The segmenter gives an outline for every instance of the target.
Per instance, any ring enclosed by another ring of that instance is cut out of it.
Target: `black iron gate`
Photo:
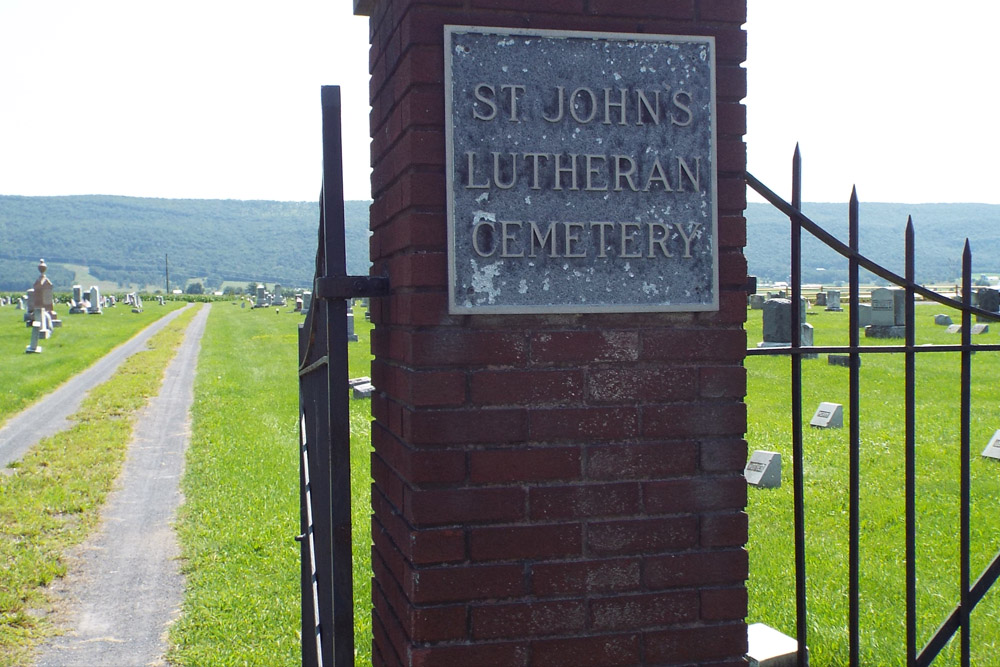
[[[845,245],[801,213],[801,158],[796,146],[792,173],[792,203],[785,201],[747,172],[746,184],[791,219],[791,323],[801,322],[801,233],[804,229],[849,261],[849,345],[801,347],[801,328],[793,325],[791,346],[747,349],[747,355],[788,355],[791,362],[792,437],[796,611],[796,633],[799,667],[806,665],[807,620],[802,418],[802,359],[804,354],[833,353],[849,355],[849,583],[849,665],[859,666],[859,547],[860,537],[859,500],[860,491],[859,380],[860,355],[870,353],[905,354],[905,455],[906,665],[929,666],[958,630],[961,638],[961,665],[970,665],[970,613],[1000,576],[1000,552],[971,585],[970,555],[970,391],[972,354],[977,351],[1000,351],[1000,344],[971,344],[972,314],[995,320],[998,315],[972,306],[971,250],[967,239],[962,262],[961,302],[917,285],[914,273],[914,235],[912,221],[908,219],[905,232],[905,276],[900,276],[871,261],[858,251],[859,209],[856,193],[852,193],[849,208],[849,243]],[[954,593],[958,603],[924,647],[917,646],[916,611],[915,410],[915,358],[917,353],[957,352],[961,354],[960,463],[960,589]],[[860,346],[859,336],[859,268],[905,289],[905,341],[903,345]],[[957,345],[915,345],[914,308],[915,295],[962,311],[961,343]]]
[[[320,201],[320,219],[312,302],[299,333],[300,443],[300,508],[301,534],[296,538],[301,544],[302,624],[302,665],[343,667],[354,664],[354,635],[350,487],[350,443],[347,347],[347,310],[353,298],[379,296],[388,292],[388,281],[382,277],[346,276],[340,87],[324,86],[321,91],[324,175]]]

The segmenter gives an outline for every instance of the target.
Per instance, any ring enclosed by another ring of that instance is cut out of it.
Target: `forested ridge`
[[[164,199],[93,195],[53,197],[0,196],[0,290],[21,291],[35,281],[37,260],[43,257],[51,267],[48,273],[57,289],[69,290],[75,274],[62,265],[86,266],[94,277],[123,286],[164,285],[164,260],[168,256],[171,287],[182,287],[189,278],[204,281],[206,289],[219,289],[224,281],[246,284],[252,282],[279,283],[287,287],[307,287],[313,279],[319,213],[317,202]],[[972,244],[974,272],[1000,273],[1000,206],[980,204],[922,204],[862,203],[860,249],[863,254],[901,274],[903,269],[903,235],[907,217],[912,215],[916,234],[916,264],[918,280],[925,283],[952,281],[960,275],[962,247],[967,236]],[[747,256],[750,273],[766,281],[789,279],[789,221],[768,204],[750,203],[747,209]],[[368,201],[345,202],[347,263],[350,275],[368,273]],[[847,280],[847,262],[803,232],[803,280],[829,284]],[[845,243],[847,239],[847,204],[805,203],[804,213]]]
[[[182,286],[190,277],[204,280],[206,288],[217,289],[223,281],[279,283],[285,286],[309,286],[314,273],[319,211],[317,202],[164,199],[90,195],[54,197],[0,196],[0,290],[24,290],[37,277],[36,264],[41,257],[53,268],[49,274],[58,290],[70,287],[59,282],[67,276],[58,269],[60,264],[87,266],[94,277],[123,285],[164,285],[166,260],[169,264],[171,286]],[[348,271],[353,274],[368,272],[368,201],[345,202]]]

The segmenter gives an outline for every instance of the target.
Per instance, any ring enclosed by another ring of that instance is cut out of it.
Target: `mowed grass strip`
[[[44,586],[65,573],[64,553],[83,540],[98,521],[100,508],[118,475],[132,435],[134,414],[160,389],[164,370],[183,338],[185,329],[197,310],[197,305],[177,318],[149,341],[148,350],[136,353],[109,381],[91,390],[72,419],[77,423],[69,429],[39,442],[25,457],[0,473],[0,593],[0,666],[25,665],[32,646],[54,630],[45,615],[50,606]]]
[[[243,309],[219,303],[213,308],[203,340],[196,383],[192,438],[183,485],[185,500],[178,522],[187,584],[181,619],[171,627],[169,660],[180,665],[294,665],[300,662],[301,645],[299,544],[293,540],[299,532],[299,485],[297,335],[304,318],[285,309],[276,315],[273,309]],[[370,481],[369,466],[370,400],[351,402],[355,605],[358,665],[370,664]],[[369,333],[371,328],[358,307],[355,319],[360,341],[349,344],[351,377],[370,375]]]
[[[905,636],[904,354],[863,354],[860,372],[860,625],[861,663],[875,665],[904,664]],[[847,664],[848,647],[849,386],[847,368],[829,366],[825,355],[803,362],[803,424],[808,614],[808,644],[813,665]],[[918,645],[922,647],[959,601],[960,356],[956,353],[917,353],[916,364],[916,469]],[[788,357],[751,357],[748,361],[748,448],[779,451],[784,463],[781,489],[749,489],[750,622],[764,622],[795,637],[795,617],[790,382]],[[1000,369],[1000,352],[979,352],[973,356],[970,459],[972,484],[972,571],[974,580],[1000,548],[1000,462],[979,456],[1000,422],[995,380]],[[972,613],[972,664],[995,664],[1000,645],[1000,594],[993,590]],[[849,313],[827,313],[820,308],[809,311],[808,320],[814,327],[816,345],[846,345]],[[940,305],[922,304],[916,308],[916,343],[957,344],[961,338],[932,323],[934,314],[949,311]],[[844,405],[844,429],[810,429],[809,423],[821,400]],[[748,342],[754,346],[761,338],[761,311],[749,311]],[[957,665],[957,642],[953,642],[935,665]],[[989,334],[973,337],[973,343],[998,343],[994,326]],[[878,341],[861,338],[865,345],[900,344],[900,340]]]
[[[70,378],[88,367],[116,347],[162,316],[186,304],[179,301],[167,301],[163,307],[153,304],[148,305],[141,313],[131,313],[131,307],[120,303],[114,307],[104,309],[102,315],[68,314],[67,304],[57,304],[56,311],[64,324],[55,330],[50,339],[40,342],[44,351],[40,354],[26,354],[24,350],[30,342],[31,330],[23,324],[24,312],[10,306],[0,307],[0,354],[3,358],[0,368],[0,425],[12,415],[20,411]]]

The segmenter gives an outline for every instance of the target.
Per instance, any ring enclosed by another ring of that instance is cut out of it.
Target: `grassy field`
[[[39,442],[24,458],[0,472],[0,593],[0,666],[24,665],[32,644],[53,631],[45,616],[50,605],[43,586],[65,572],[63,553],[83,540],[97,522],[102,503],[118,475],[132,432],[133,416],[160,387],[163,373],[196,310],[192,307],[150,340],[149,349],[135,353],[132,363],[123,364],[109,381],[93,389],[82,403],[71,428]],[[106,331],[110,321],[124,327],[124,318],[81,316],[63,328],[69,332],[79,319],[82,326],[93,323],[98,331]],[[26,355],[17,350],[8,353],[16,362],[22,359],[58,358],[54,348],[39,355]]]
[[[66,304],[58,305],[55,310],[65,324],[55,330],[51,338],[42,342],[43,352],[39,354],[25,354],[24,350],[30,341],[31,331],[21,323],[24,312],[10,306],[0,308],[0,353],[4,360],[0,365],[0,426],[11,415],[23,409],[73,376],[88,367],[116,346],[126,341],[143,328],[172,310],[184,306],[184,302],[166,302],[166,306],[148,305],[141,314],[132,313],[131,308],[122,304],[104,310],[101,316],[69,315]]]
[[[284,309],[277,316],[272,309],[251,310],[222,303],[214,304],[203,341],[196,384],[192,439],[183,486],[185,501],[179,522],[187,585],[183,616],[171,629],[171,660],[183,665],[294,665],[300,661],[300,633],[299,544],[292,539],[299,533],[298,482],[298,432],[297,325],[305,319]],[[370,401],[360,400],[351,403],[353,478],[355,592],[358,665],[370,664],[370,480],[368,470]],[[360,308],[356,310],[356,330],[361,340],[350,344],[351,376],[369,375],[369,326]]]
[[[862,664],[883,665],[902,664],[905,630],[903,355],[868,354],[862,360],[860,407],[861,510],[860,584]],[[829,366],[823,354],[819,359],[803,361],[804,475],[807,555],[808,637],[813,665],[846,665],[848,598],[848,368]],[[917,356],[917,535],[918,643],[921,647],[959,601],[959,449],[960,361],[958,353],[932,353]],[[750,622],[765,622],[794,637],[795,627],[789,359],[773,357],[748,357],[749,450],[780,451],[784,463],[783,486],[776,490],[750,488],[748,508],[750,519]],[[972,568],[974,580],[998,550],[1000,528],[996,499],[1000,498],[1000,462],[978,456],[1000,424],[994,378],[1000,370],[999,353],[979,353],[973,357],[972,412]],[[1000,609],[994,592],[972,613],[973,664],[992,664],[1000,646]],[[814,327],[816,345],[847,344],[847,314],[813,309],[807,319]],[[945,309],[928,303],[917,307],[917,343],[958,344],[960,338],[933,324],[933,315]],[[821,400],[844,404],[844,429],[810,429],[808,423]],[[761,311],[750,311],[747,342],[753,347],[761,338]],[[955,641],[938,664],[955,664]],[[996,343],[995,331],[972,341]]]

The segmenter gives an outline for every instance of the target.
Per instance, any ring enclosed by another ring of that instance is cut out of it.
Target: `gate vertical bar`
[[[795,555],[796,616],[797,661],[800,667],[807,665],[807,617],[804,488],[804,477],[802,421],[801,370],[801,355],[793,353],[791,357],[792,385],[791,389],[793,454]],[[801,346],[800,308],[801,240],[801,226],[797,217],[791,216],[791,271],[792,289],[791,320],[793,349]],[[793,157],[792,180],[792,208],[801,211],[801,155],[797,144]]]
[[[849,362],[849,410],[850,414],[849,429],[849,636],[849,664],[853,667],[859,666],[859,570],[860,530],[859,507],[860,496],[859,413],[860,356],[858,350],[859,344],[859,264],[853,254],[849,263],[849,345],[851,350]],[[859,206],[856,188],[852,188],[849,209],[849,243],[853,253],[858,252],[859,234]]]
[[[963,303],[961,385],[961,518],[960,571],[961,587],[960,595],[961,643],[961,663],[963,667],[968,667],[970,663],[970,601],[969,597],[970,583],[970,417],[971,391],[971,335],[972,315],[970,309],[972,301],[971,249],[967,238],[963,254]]]
[[[906,588],[905,592],[906,608],[906,665],[915,665],[916,653],[916,560],[915,457],[915,302],[915,259],[914,232],[912,218],[908,218],[905,234],[905,276],[906,282],[905,321],[905,344],[907,349],[905,357],[905,532]]]
[[[317,300],[326,314],[323,323],[327,328],[329,363],[330,438],[331,448],[329,462],[330,497],[332,520],[332,579],[333,601],[332,631],[334,644],[333,665],[354,665],[354,635],[351,526],[350,466],[350,439],[347,352],[347,298],[323,298]],[[344,216],[341,117],[341,99],[339,86],[322,86],[321,93],[323,116],[323,173],[322,208],[326,223],[325,236],[325,277],[346,276],[345,224]]]

